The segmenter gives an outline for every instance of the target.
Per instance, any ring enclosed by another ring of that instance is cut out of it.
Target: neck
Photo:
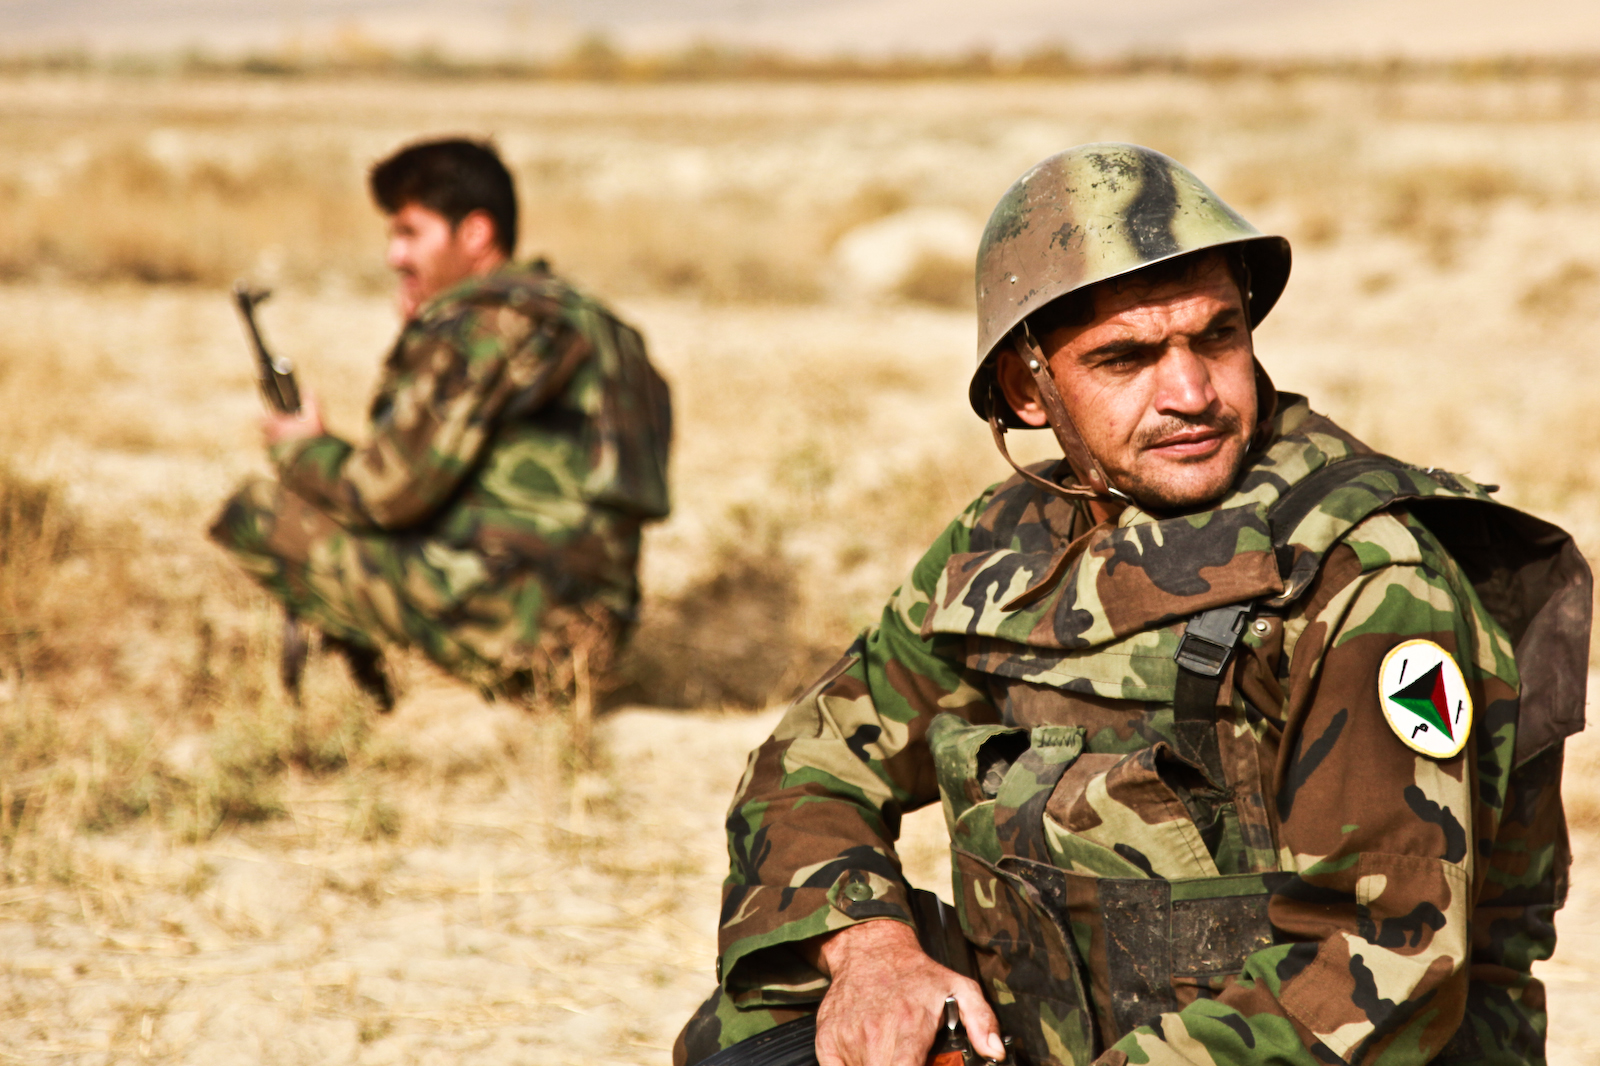
[[[508,262],[508,257],[496,247],[477,256],[469,266],[466,277],[480,277],[485,276],[498,270]]]

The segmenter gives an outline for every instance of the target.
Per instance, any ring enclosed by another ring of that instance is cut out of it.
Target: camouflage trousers
[[[816,1008],[772,1008],[738,1009],[722,988],[718,987],[693,1015],[677,1038],[673,1050],[673,1066],[691,1066],[719,1051],[787,1022],[814,1013]]]
[[[603,687],[625,633],[622,622],[611,609],[594,602],[564,603],[554,599],[541,575],[529,568],[493,569],[481,555],[441,544],[420,535],[353,532],[275,481],[259,477],[246,483],[225,505],[209,534],[293,614],[329,635],[367,648],[389,643],[416,647],[452,674],[492,692],[532,703],[592,694]]]

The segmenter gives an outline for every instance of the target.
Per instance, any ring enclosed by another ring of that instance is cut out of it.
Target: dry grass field
[[[1489,77],[1178,76],[857,84],[634,84],[64,76],[0,78],[0,668],[0,1063],[662,1063],[679,1023],[710,987],[722,806],[776,706],[865,623],[942,522],[1004,469],[963,399],[971,352],[970,242],[1003,187],[1040,156],[1085,139],[1141,140],[1185,160],[1250,217],[1296,242],[1295,279],[1256,343],[1274,378],[1386,450],[1503,484],[1505,499],[1555,518],[1600,550],[1600,436],[1591,334],[1600,311],[1600,81],[1572,75]],[[394,716],[376,717],[332,662],[313,660],[304,707],[287,706],[275,686],[275,613],[202,537],[229,486],[261,467],[250,368],[224,290],[241,273],[278,288],[263,324],[326,401],[334,427],[353,434],[394,323],[379,255],[381,228],[361,192],[364,166],[404,139],[457,130],[495,135],[520,177],[525,208],[524,247],[608,298],[645,330],[678,400],[677,511],[647,541],[647,604],[621,706],[601,718],[592,754],[574,750],[562,718],[486,703],[414,660],[401,663],[405,694]],[[1585,734],[1571,748],[1567,786],[1579,866],[1551,982],[1553,1062],[1600,1063],[1586,1020],[1600,983],[1600,746]],[[914,879],[938,888],[937,816],[915,816],[906,849]]]

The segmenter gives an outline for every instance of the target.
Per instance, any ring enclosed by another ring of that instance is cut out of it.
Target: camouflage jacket
[[[1296,526],[1283,560],[1263,517],[1283,492],[1329,463],[1369,450],[1288,395],[1270,442],[1214,510],[1164,521],[1133,507],[1074,542],[1072,508],[1015,478],[982,494],[938,539],[871,629],[791,709],[750,762],[728,817],[732,865],[720,918],[719,978],[742,1008],[790,1006],[817,1000],[827,983],[790,945],[866,919],[911,920],[893,843],[901,813],[941,800],[953,843],[956,901],[981,981],[1023,1063],[1401,1063],[1540,1060],[1543,1048],[1543,992],[1529,968],[1554,949],[1553,913],[1564,896],[1567,849],[1559,796],[1560,736],[1534,753],[1517,742],[1519,675],[1512,645],[1456,562],[1408,506],[1318,507]],[[1436,760],[1403,744],[1380,708],[1379,677],[1388,653],[1410,640],[1433,641],[1459,664],[1471,702],[1469,738],[1460,754]],[[1258,605],[1215,698],[1213,765],[1186,760],[1174,720],[1175,656],[1187,622],[1199,612],[1242,601]],[[1425,495],[1487,500],[1470,481],[1415,471],[1413,491]],[[1396,479],[1378,474],[1339,499],[1390,491]],[[1586,655],[1587,570],[1578,557],[1582,653]]]
[[[637,597],[635,578],[640,522],[667,514],[666,462],[672,427],[667,387],[650,366],[639,334],[549,272],[542,261],[469,280],[435,298],[407,323],[387,359],[371,410],[368,440],[358,447],[331,435],[288,443],[272,450],[284,484],[353,530],[421,536],[445,553],[464,552],[487,561],[490,573],[527,565],[543,570],[562,598],[600,598],[621,612],[631,611]]]

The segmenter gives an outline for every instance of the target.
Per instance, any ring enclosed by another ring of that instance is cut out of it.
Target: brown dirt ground
[[[164,834],[132,830],[87,843],[87,863],[116,871],[109,892],[40,885],[0,892],[0,1061],[147,1062],[226,1064],[399,1063],[663,1063],[677,1028],[710,989],[718,886],[725,867],[720,817],[749,750],[770,730],[776,711],[740,714],[624,709],[603,719],[598,737],[604,769],[565,791],[529,771],[551,747],[539,721],[434,681],[417,687],[382,729],[394,740],[442,770],[502,759],[507,748],[526,753],[502,791],[479,796],[433,792],[392,797],[412,827],[405,841],[353,844],[342,834],[343,796],[307,781],[290,788],[288,820],[183,846]],[[1600,978],[1600,836],[1590,828],[1574,835],[1575,875],[1556,957],[1537,969],[1549,989],[1553,1065],[1600,1063],[1600,1043],[1585,1026]],[[903,849],[912,881],[949,893],[937,808],[908,817]],[[1591,730],[1569,746],[1575,788],[1600,764],[1600,731]]]

